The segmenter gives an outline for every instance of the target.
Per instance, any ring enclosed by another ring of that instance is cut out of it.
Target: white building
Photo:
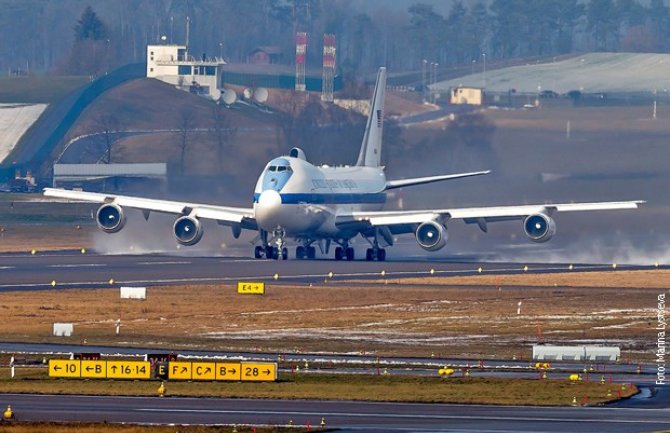
[[[186,45],[177,45],[168,44],[164,45],[147,45],[147,78],[154,78],[173,85],[181,89],[195,93],[208,96],[218,101],[221,95],[220,86],[221,67],[226,62],[221,58],[206,58],[204,54],[199,60],[189,54]]]
[[[586,361],[597,361],[601,362],[605,361],[616,362],[620,357],[620,347],[592,346],[587,345],[583,346],[563,346],[541,345],[533,345],[533,360]]]
[[[457,87],[451,89],[450,104],[457,104],[482,105],[484,97],[483,89],[479,88],[471,87]]]

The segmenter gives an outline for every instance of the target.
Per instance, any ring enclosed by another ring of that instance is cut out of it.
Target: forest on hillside
[[[406,8],[392,8],[393,0],[388,0],[384,6],[359,0],[0,0],[0,73],[18,73],[99,74],[124,64],[145,61],[146,44],[159,42],[163,35],[165,42],[182,43],[186,40],[186,21],[190,21],[189,46],[193,54],[225,57],[228,62],[244,62],[249,52],[259,46],[275,46],[281,49],[284,63],[293,63],[295,31],[308,31],[308,66],[320,66],[323,33],[333,33],[337,39],[337,66],[340,73],[347,75],[366,73],[383,64],[395,71],[418,70],[424,60],[442,65],[472,65],[473,70],[481,61],[524,57],[549,56],[589,51],[670,52],[670,17],[664,0],[455,0],[417,2]]]

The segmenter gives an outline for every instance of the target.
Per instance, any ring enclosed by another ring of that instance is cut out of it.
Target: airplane
[[[393,245],[395,235],[413,232],[419,247],[432,252],[442,249],[446,244],[448,236],[447,223],[452,220],[462,220],[466,223],[475,224],[486,233],[490,222],[521,220],[524,233],[533,242],[547,242],[557,231],[553,215],[558,212],[634,209],[644,201],[579,203],[383,211],[387,190],[488,174],[490,170],[387,181],[381,161],[384,104],[386,81],[386,68],[379,69],[370,105],[370,109],[357,163],[352,166],[317,166],[308,162],[302,148],[292,148],[289,154],[270,160],[256,182],[252,208],[243,208],[153,199],[112,194],[45,188],[45,196],[89,202],[102,203],[95,216],[98,227],[108,233],[118,232],[124,227],[126,220],[125,208],[140,209],[147,221],[151,212],[177,215],[172,231],[179,245],[190,246],[197,244],[203,236],[203,219],[215,220],[218,224],[231,227],[233,236],[237,239],[243,230],[256,231],[254,258],[288,259],[287,239],[294,239],[297,243],[295,254],[296,259],[315,259],[317,244],[323,254],[328,255],[332,243],[337,244],[334,254],[336,260],[354,260],[355,255],[351,240],[360,235],[370,243],[365,260],[386,260],[386,247]]]

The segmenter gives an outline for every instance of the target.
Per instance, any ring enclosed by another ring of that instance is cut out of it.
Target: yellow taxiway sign
[[[241,381],[241,363],[216,363],[216,381]]]
[[[237,284],[237,290],[238,294],[256,294],[265,295],[265,282],[245,282],[239,281]]]
[[[49,377],[72,378],[79,378],[81,375],[81,361],[77,360],[68,360],[51,359],[49,362]]]
[[[150,379],[151,371],[151,367],[149,362],[141,361],[107,361],[107,378],[112,379]]]
[[[244,362],[241,364],[242,368],[242,372],[241,381],[275,381],[277,378],[277,363],[250,363]]]

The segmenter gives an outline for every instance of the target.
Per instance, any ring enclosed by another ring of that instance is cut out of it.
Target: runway
[[[496,274],[598,271],[613,270],[612,265],[545,264],[483,263],[474,261],[470,258],[435,260],[398,260],[382,262],[320,260],[304,261],[294,260],[282,261],[264,260],[242,257],[181,257],[157,255],[101,255],[71,251],[28,254],[0,254],[0,291],[63,288],[105,287],[124,285],[160,285],[233,283],[239,280],[273,281],[304,284],[323,282],[326,278],[335,283],[345,280],[382,279],[423,276],[447,276],[487,274]],[[647,269],[652,267],[636,266],[620,266],[616,269]]]
[[[362,402],[192,398],[166,398],[28,395],[0,394],[0,406],[11,404],[19,421],[82,421],[175,424],[221,424],[286,425],[291,419],[295,425],[311,425],[314,430],[324,417],[327,428],[336,428],[342,432],[499,432],[637,432],[670,429],[670,419],[667,409],[634,409],[547,407],[452,405],[438,404],[376,403]]]

